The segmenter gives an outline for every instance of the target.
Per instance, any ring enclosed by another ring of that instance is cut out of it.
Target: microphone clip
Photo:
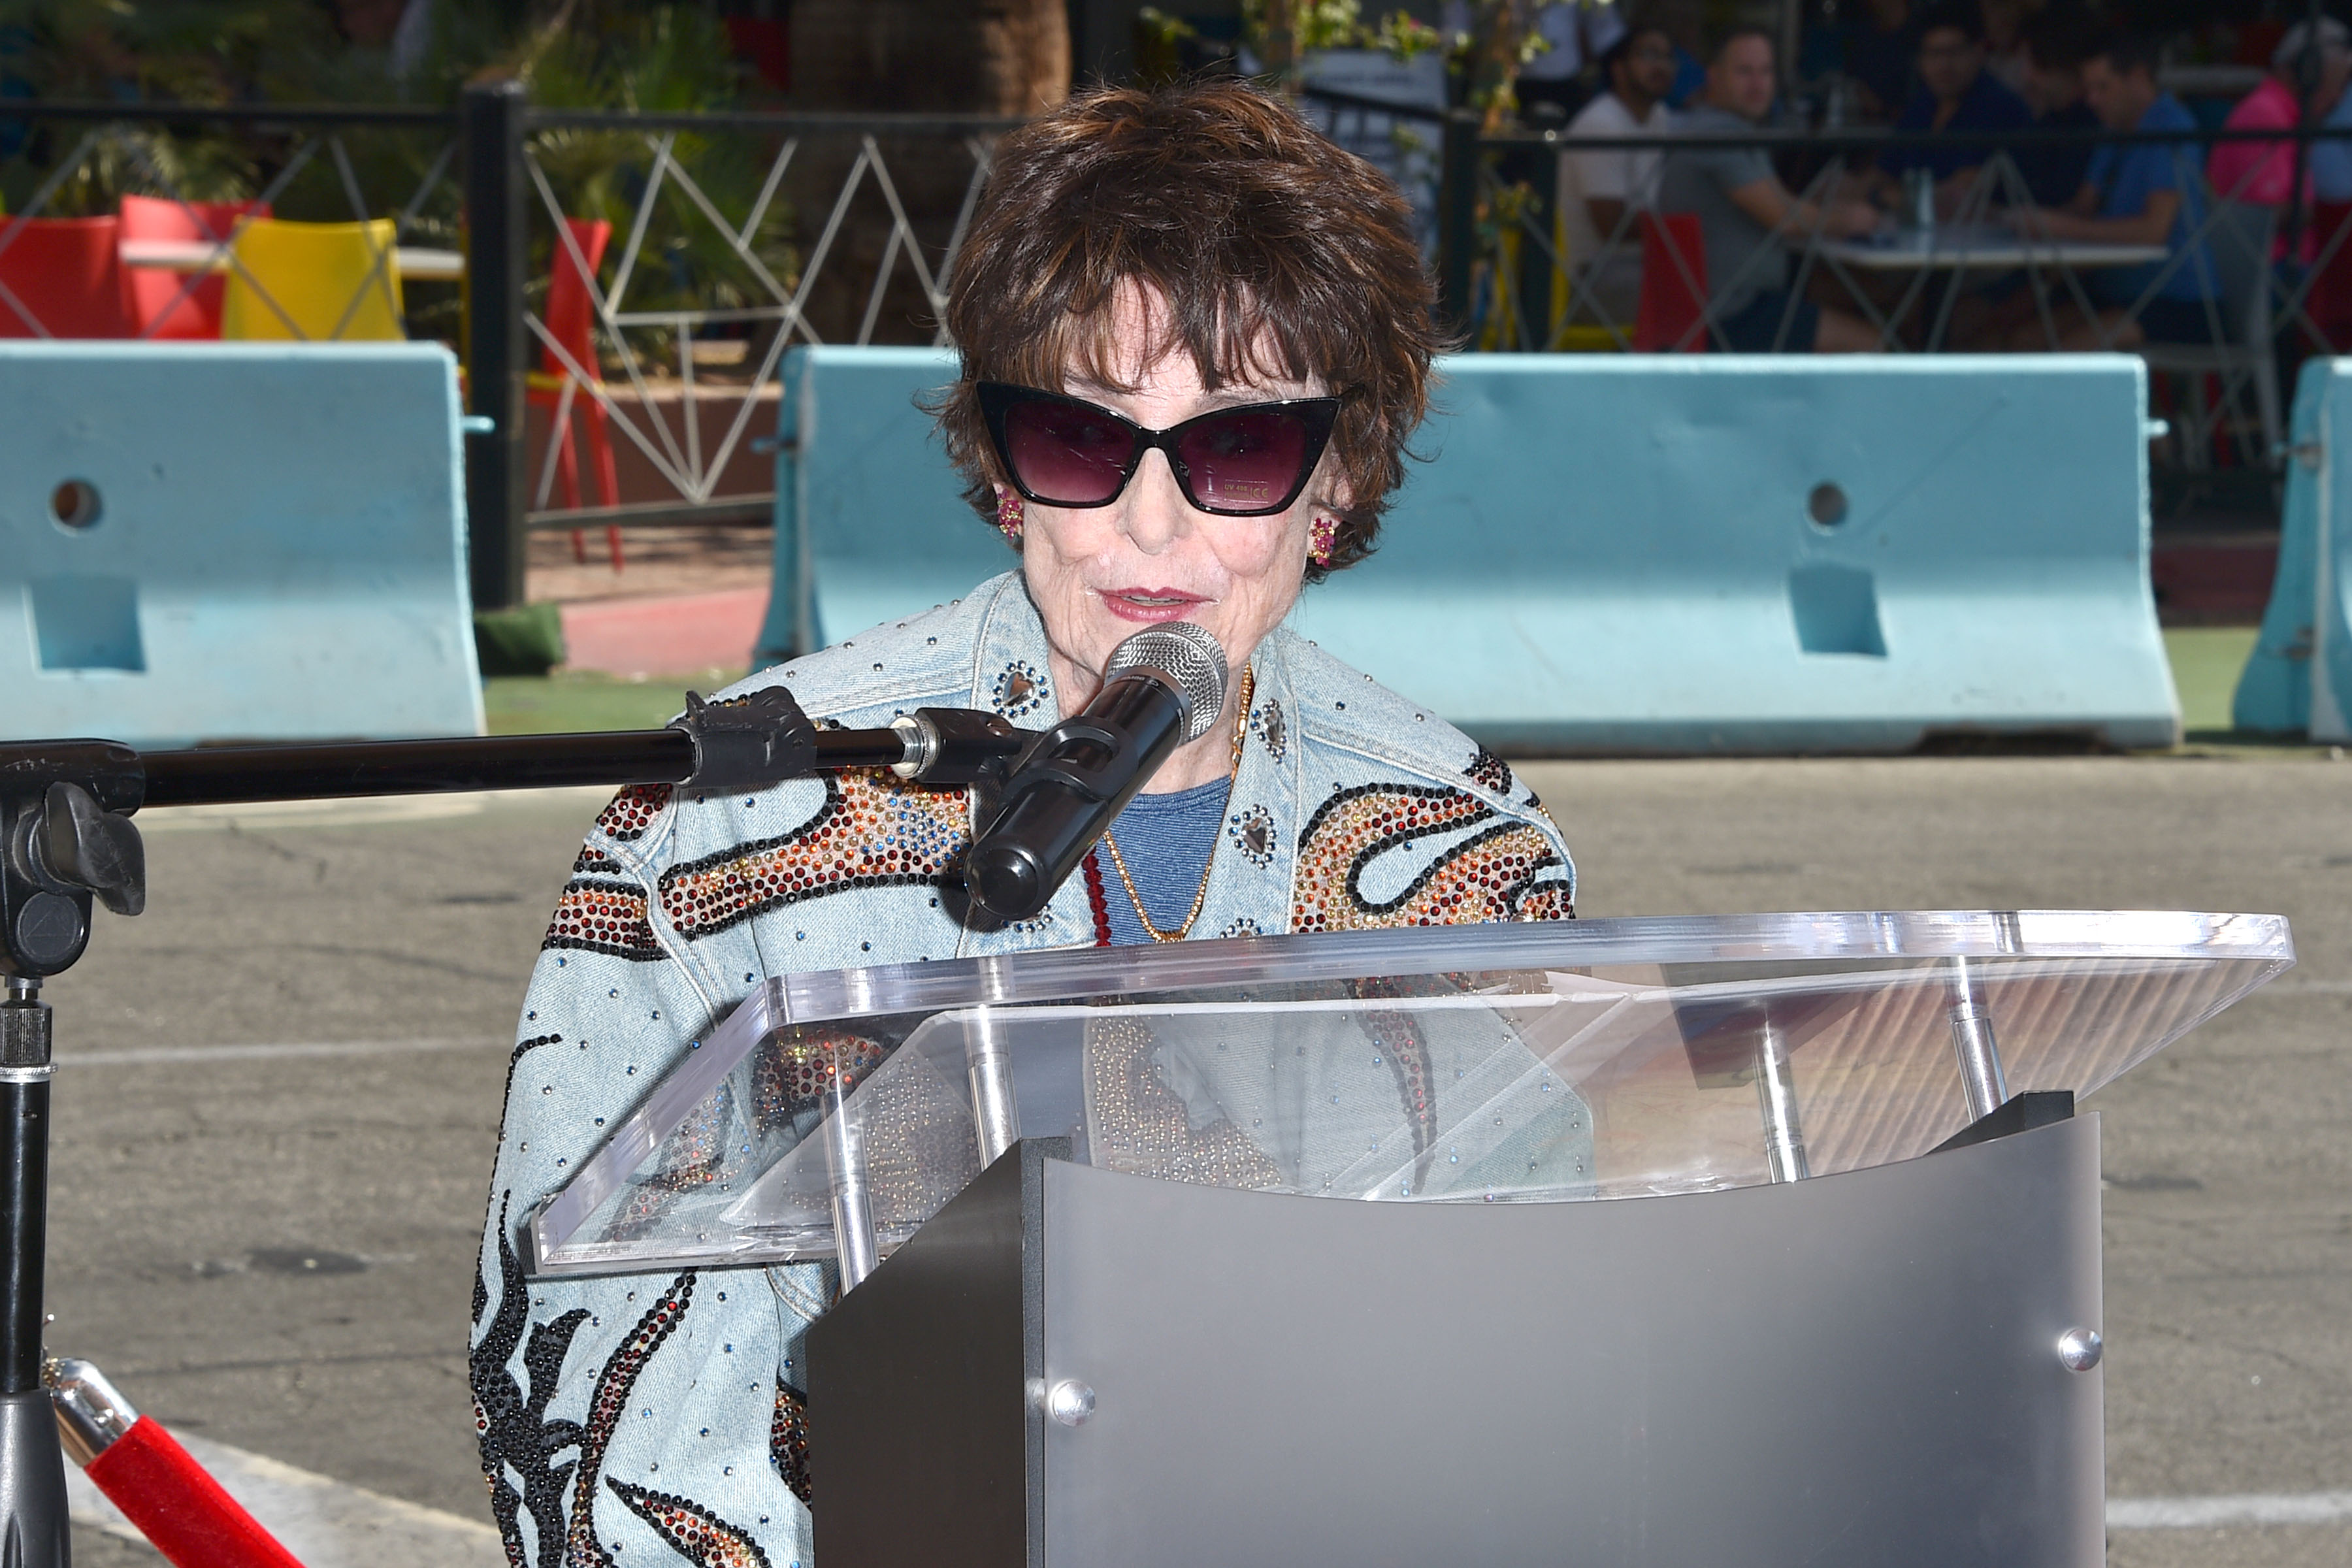
[[[1083,715],[1063,721],[1036,735],[1012,765],[1011,776],[995,805],[1000,814],[1036,789],[1050,784],[1060,785],[1092,805],[1108,801],[1117,784],[1110,775],[1109,764],[1118,754],[1121,738],[1101,723]],[[1073,742],[1086,742],[1102,761],[1099,766],[1083,766],[1067,760]]]
[[[693,742],[694,770],[679,788],[718,795],[766,788],[783,779],[801,776],[815,770],[817,760],[816,728],[787,688],[774,684],[725,701],[713,702],[690,690],[686,694],[687,712],[667,727],[683,731]]]

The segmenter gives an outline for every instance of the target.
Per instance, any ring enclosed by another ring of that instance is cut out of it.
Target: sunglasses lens
[[[1007,456],[1020,481],[1034,495],[1048,504],[1097,505],[1116,496],[1122,487],[1124,470],[1134,446],[1133,434],[1115,421],[1091,410],[1062,404],[1029,402],[1015,405],[1004,414],[1003,429]]]
[[[1301,479],[1307,443],[1307,428],[1295,415],[1277,410],[1241,410],[1201,422],[1183,433],[1178,445],[1195,504],[1207,510],[1229,512],[1261,510],[1279,506]]]

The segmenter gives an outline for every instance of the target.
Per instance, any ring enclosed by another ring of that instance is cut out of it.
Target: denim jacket
[[[835,1289],[829,1264],[706,1269],[608,1278],[525,1279],[518,1251],[523,1224],[695,1040],[766,974],[1010,952],[1094,942],[1097,924],[1085,878],[1074,876],[1036,919],[985,932],[958,924],[940,893],[973,829],[969,794],[907,784],[880,771],[797,780],[751,795],[686,797],[664,786],[625,789],[594,822],[549,929],[513,1049],[474,1308],[470,1373],[485,1477],[510,1561],[541,1568],[626,1568],[671,1561],[810,1568],[803,1336]],[[1280,629],[1257,647],[1246,733],[1195,931],[1215,937],[1572,916],[1573,870],[1559,831],[1506,765],[1444,722]],[[1042,728],[1057,715],[1043,627],[1017,572],[983,583],[970,597],[753,675],[730,695],[782,680],[817,721],[872,727],[922,705],[990,708],[1019,725]]]

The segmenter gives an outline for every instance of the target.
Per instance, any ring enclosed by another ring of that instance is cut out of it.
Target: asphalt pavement
[[[96,1359],[139,1405],[174,1427],[426,1507],[485,1517],[463,1363],[470,1287],[506,1056],[526,974],[595,800],[576,791],[550,796],[148,815],[151,907],[135,921],[102,916],[89,958],[50,985],[58,1045],[50,1285],[53,1348]],[[2294,920],[2301,965],[2090,1101],[2105,1117],[2108,1468],[2113,1499],[2352,1490],[2352,765],[2284,752],[2273,759],[2004,758],[1527,764],[1578,853],[1586,915],[1880,908],[2145,907],[2284,912]],[[2116,1532],[2109,1561],[2131,1568],[2249,1568],[2352,1562],[2352,1523]],[[138,1562],[140,1550],[92,1536],[76,1541],[85,1565]]]

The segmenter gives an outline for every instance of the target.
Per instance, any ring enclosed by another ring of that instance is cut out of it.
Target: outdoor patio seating
[[[120,229],[117,216],[56,218],[26,217],[0,222],[0,338],[114,339],[131,335],[117,249]]]
[[[123,269],[131,331],[135,335],[152,340],[212,340],[220,337],[226,279],[201,273],[192,279],[174,268],[127,265]],[[119,201],[121,240],[173,240],[218,243],[229,239],[241,219],[271,217],[270,204],[191,202],[127,194]]]
[[[1705,244],[1699,218],[1692,213],[1659,214],[1645,212],[1639,215],[1643,266],[1633,342],[1637,352],[1706,352],[1708,346],[1706,321],[1708,288]]]
[[[227,340],[335,342],[404,340],[400,270],[394,259],[395,224],[386,218],[362,223],[301,223],[267,217],[251,221],[237,234],[234,246],[235,266],[226,284],[220,335]]]
[[[2279,208],[2236,201],[2217,201],[2207,232],[2217,274],[2209,314],[2215,327],[2212,341],[2204,343],[2147,342],[2137,351],[2153,374],[2180,375],[2186,381],[2184,405],[2179,409],[2181,462],[2189,469],[2210,468],[2219,421],[2241,407],[2243,395],[2251,390],[2258,447],[2241,437],[2248,466],[2260,466],[2284,437],[2273,321],[2276,282],[2271,259],[2275,247]],[[2218,405],[2207,395],[2210,380],[2221,384]]]
[[[527,402],[551,411],[547,462],[566,510],[577,510],[583,505],[572,416],[581,415],[601,506],[618,505],[619,485],[593,329],[595,313],[593,279],[611,238],[612,226],[609,221],[565,218],[566,236],[555,243],[543,321],[551,342],[542,342],[541,369],[528,375]],[[606,524],[607,544],[614,571],[623,570],[623,546],[618,524]],[[582,531],[573,529],[572,538],[575,562],[586,559]],[[542,468],[537,502],[544,506],[551,476]]]

